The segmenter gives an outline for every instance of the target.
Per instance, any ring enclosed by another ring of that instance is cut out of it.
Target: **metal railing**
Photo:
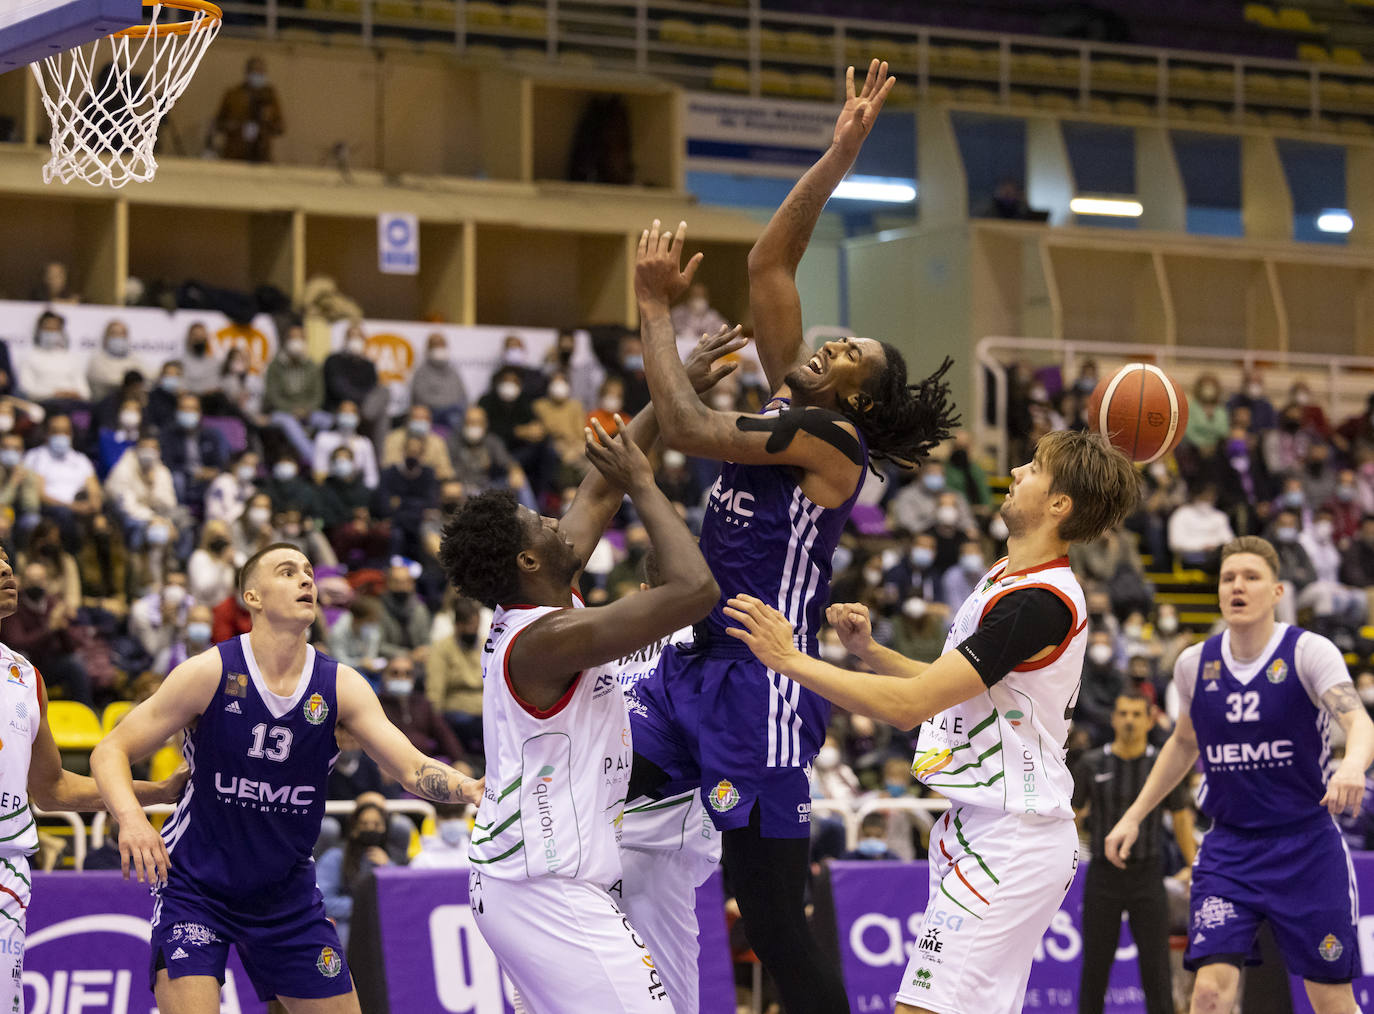
[[[1362,121],[1374,105],[1374,68],[1081,41],[760,10],[756,0],[743,7],[679,0],[634,0],[628,3],[574,0],[503,4],[458,0],[304,0],[304,7],[288,6],[277,0],[223,3],[229,34],[294,39],[303,31],[355,37],[361,45],[413,44],[422,48],[507,62],[550,62],[651,73],[694,87],[831,101],[842,96],[844,66],[877,56],[888,59],[900,81],[893,102],[932,97],[967,103],[1004,105],[1026,101],[1048,109],[1232,123],[1264,122],[1266,114],[1283,119],[1268,126],[1335,127],[1322,117],[1332,113]]]
[[[978,448],[993,452],[999,474],[1005,474],[1012,463],[1008,461],[1007,409],[1009,382],[1008,373],[1016,359],[1032,359],[1037,366],[1059,364],[1066,383],[1076,376],[1081,360],[1091,358],[1098,360],[1100,377],[1109,375],[1118,365],[1133,361],[1146,361],[1163,367],[1185,388],[1198,372],[1215,371],[1222,377],[1262,366],[1268,373],[1267,397],[1285,393],[1291,381],[1301,378],[1311,387],[1315,399],[1321,400],[1333,424],[1342,416],[1363,407],[1374,384],[1374,357],[1344,356],[1271,350],[1158,345],[1146,343],[1105,342],[990,336],[978,342],[975,353],[980,369],[975,369],[975,436]],[[1276,371],[1287,381],[1280,388],[1273,383]],[[989,423],[986,410],[990,404],[993,417]]]
[[[73,829],[73,864],[75,869],[79,871],[83,869],[87,854],[86,828],[81,815],[73,811],[44,811],[34,806],[32,812],[36,818],[62,821],[70,825]]]
[[[845,827],[847,849],[853,850],[858,842],[863,818],[872,813],[904,812],[912,814],[922,826],[923,830],[928,833],[935,823],[934,814],[942,813],[949,808],[949,801],[942,797],[901,797],[897,798],[876,798],[860,802],[856,805],[825,799],[813,799],[811,806],[813,817],[817,814],[828,814],[841,820]]]

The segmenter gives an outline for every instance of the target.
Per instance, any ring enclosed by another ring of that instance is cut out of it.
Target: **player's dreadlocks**
[[[526,534],[517,513],[518,504],[513,494],[505,490],[490,490],[470,499],[452,513],[444,524],[438,558],[451,584],[465,596],[476,599],[490,608],[515,599],[520,591],[515,557],[526,547]]]
[[[868,379],[863,389],[873,401],[867,411],[859,411],[847,403],[840,406],[840,411],[862,434],[867,444],[870,469],[881,478],[882,474],[876,466],[877,462],[887,460],[908,469],[916,467],[929,451],[950,436],[959,419],[949,399],[949,388],[943,377],[954,362],[947,357],[936,371],[915,385],[907,384],[907,367],[902,354],[892,345],[882,341],[886,361],[885,368]]]

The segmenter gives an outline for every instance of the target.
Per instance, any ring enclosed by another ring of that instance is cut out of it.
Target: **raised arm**
[[[481,800],[482,782],[467,776],[448,765],[428,757],[419,751],[403,733],[387,719],[376,695],[356,670],[340,664],[336,685],[340,726],[357,738],[363,750],[376,762],[383,773],[401,784],[406,791],[437,802],[464,802],[476,804]]]
[[[218,651],[210,650],[185,661],[171,672],[151,698],[134,709],[95,747],[90,758],[91,770],[107,809],[120,825],[121,866],[126,879],[133,868],[140,882],[159,883],[165,881],[169,860],[164,844],[145,816],[132,779],[130,763],[146,758],[203,712],[215,695],[223,671]]]
[[[1346,681],[1330,688],[1321,697],[1322,704],[1344,731],[1346,739],[1345,756],[1329,779],[1326,793],[1320,802],[1334,815],[1344,811],[1354,815],[1358,814],[1365,792],[1365,773],[1374,761],[1374,726],[1351,682]]]
[[[675,333],[668,310],[673,299],[688,286],[702,255],[694,255],[684,270],[679,264],[687,224],[681,223],[676,232],[661,231],[657,220],[642,234],[637,253],[635,284],[640,309],[647,378],[665,445],[688,454],[745,464],[787,465],[803,470],[804,493],[822,507],[838,507],[851,495],[866,465],[854,426],[837,413],[820,408],[797,408],[769,417],[711,410],[698,399],[684,364],[678,360]],[[855,349],[844,354],[860,355]]]
[[[751,308],[758,354],[772,391],[780,390],[788,373],[805,359],[800,301],[795,282],[796,271],[824,205],[855,162],[861,148],[896,79],[887,77],[887,64],[873,59],[862,88],[856,95],[853,66],[846,71],[846,102],[839,116],[830,148],[798,181],[751,250],[748,260]]]
[[[593,467],[579,486],[574,501],[559,523],[560,531],[571,540],[584,565],[622,502],[625,490],[610,483]],[[714,335],[704,335],[684,364],[684,370],[695,393],[702,394],[736,369],[739,363],[724,360],[748,343],[736,329],[723,328]],[[635,416],[627,428],[629,437],[646,455],[660,436],[657,417],[652,404]]]
[[[720,593],[695,539],[656,484],[647,459],[622,430],[613,440],[595,423],[598,439],[587,437],[587,458],[610,482],[627,490],[651,539],[666,583],[597,608],[556,610],[533,622],[510,647],[508,675],[520,697],[538,707],[547,707],[561,697],[575,673],[624,656],[706,616]]]

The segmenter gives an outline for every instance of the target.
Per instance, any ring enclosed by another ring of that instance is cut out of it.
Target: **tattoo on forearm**
[[[1362,709],[1363,705],[1352,684],[1341,684],[1331,689],[1324,694],[1322,700],[1324,705],[1332,714],[1337,716]]]
[[[761,418],[741,415],[736,419],[736,428],[742,432],[765,432],[771,434],[764,447],[768,453],[777,454],[786,450],[799,432],[803,431],[837,449],[856,465],[862,466],[863,460],[859,440],[839,424],[841,417],[828,411],[810,408],[788,409],[776,416]]]
[[[451,786],[448,771],[445,766],[432,762],[425,762],[416,771],[416,786],[419,794],[434,801],[454,801],[457,797]]]

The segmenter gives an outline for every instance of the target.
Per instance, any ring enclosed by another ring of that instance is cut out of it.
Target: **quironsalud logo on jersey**
[[[303,707],[303,713],[308,722],[313,725],[321,725],[329,715],[329,707],[320,693],[313,693],[306,701]]]
[[[722,779],[712,788],[708,795],[708,800],[713,809],[723,813],[728,811],[738,804],[740,800],[740,795],[738,791],[728,779]]]
[[[316,962],[317,970],[327,978],[333,978],[339,975],[342,969],[342,958],[332,947],[326,946],[321,951]]]

